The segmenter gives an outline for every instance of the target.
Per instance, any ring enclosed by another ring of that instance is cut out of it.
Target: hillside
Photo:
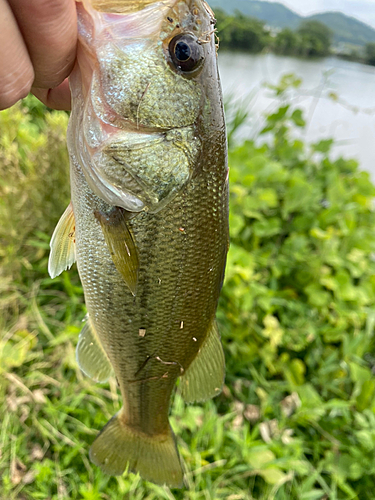
[[[272,27],[281,28],[289,27],[295,30],[303,20],[318,20],[327,25],[333,31],[335,44],[346,43],[362,46],[370,42],[375,42],[375,29],[356,19],[337,12],[331,12],[316,14],[312,16],[306,17],[301,16],[281,4],[274,2],[267,2],[255,0],[229,0],[208,0],[212,7],[220,8],[228,13],[232,13],[237,10],[248,16],[255,17],[264,21]]]
[[[309,19],[317,20],[325,24],[333,30],[336,42],[343,42],[358,45],[364,45],[370,42],[375,42],[375,30],[371,27],[362,22],[338,12],[328,12],[314,15],[309,17]]]
[[[265,2],[253,0],[232,0],[229,2],[226,0],[207,0],[214,8],[218,7],[228,13],[232,13],[237,10],[248,16],[255,17],[265,21],[271,26],[278,27],[288,27],[300,23],[301,17],[296,13],[279,3],[273,2]]]

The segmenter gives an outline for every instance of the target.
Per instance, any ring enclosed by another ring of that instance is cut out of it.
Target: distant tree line
[[[336,54],[341,58],[352,61],[354,61],[369,65],[375,66],[375,43],[368,43],[363,47],[351,47],[344,53]]]
[[[365,61],[367,64],[375,66],[375,43],[368,43],[365,48]]]
[[[315,20],[308,20],[302,23],[297,30],[286,28],[278,30],[267,27],[264,22],[258,19],[246,16],[237,11],[234,15],[229,15],[220,10],[215,10],[217,26],[221,49],[242,50],[254,53],[258,53],[267,48],[277,54],[305,57],[324,57],[329,55],[332,51],[333,32],[324,24]],[[348,59],[375,66],[375,43],[369,43],[363,48],[353,49],[348,53],[337,55]]]
[[[220,47],[224,49],[232,49],[243,50],[255,53],[260,52],[269,45],[271,39],[270,34],[265,28],[265,24],[261,21],[255,18],[248,17],[239,12],[232,16],[229,16],[221,10],[215,11],[217,22],[218,35],[220,40]]]
[[[267,48],[279,54],[300,56],[305,57],[323,57],[328,55],[331,50],[333,34],[331,30],[324,24],[318,21],[312,20],[303,22],[296,31],[286,28],[280,31],[273,30],[267,27],[264,22],[255,18],[248,17],[237,11],[234,15],[229,15],[218,9],[216,13],[218,34],[221,48],[233,50],[245,50],[250,52],[257,53]]]
[[[286,27],[273,38],[273,43],[270,47],[277,53],[285,55],[293,55],[305,57],[324,57],[330,54],[331,50],[333,33],[326,25],[318,21],[310,20],[302,23],[296,32]]]
[[[276,54],[305,57],[324,57],[329,55],[332,51],[333,32],[324,24],[315,20],[308,20],[302,23],[297,30],[286,28],[278,30],[267,27],[264,22],[258,19],[246,16],[238,11],[233,15],[228,15],[221,10],[217,10],[216,13],[218,34],[221,48],[231,50],[241,50],[254,53],[258,53],[265,49],[271,50]],[[337,54],[339,57],[375,66],[375,43],[369,43],[364,47],[349,49],[350,52]]]

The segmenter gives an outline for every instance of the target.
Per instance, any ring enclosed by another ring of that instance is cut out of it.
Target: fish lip
[[[138,0],[127,0],[127,3],[123,2],[117,2],[113,0],[77,0],[78,2],[83,4],[86,10],[89,9],[96,12],[100,12],[105,14],[110,13],[116,15],[122,15],[142,11],[153,6],[153,4],[159,4],[164,7],[173,8],[178,3],[183,2],[187,4],[192,3],[192,0],[143,0],[143,2]],[[194,0],[198,3],[206,4],[205,0]],[[103,9],[105,5],[109,6],[107,10]],[[115,7],[116,3],[119,4],[118,8]]]

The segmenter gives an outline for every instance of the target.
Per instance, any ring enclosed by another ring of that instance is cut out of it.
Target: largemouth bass
[[[72,109],[68,132],[68,144],[71,167],[71,203],[63,215],[52,237],[49,271],[54,278],[76,260],[85,295],[88,317],[77,344],[77,359],[82,371],[98,382],[105,382],[114,372],[123,398],[123,408],[107,424],[93,443],[90,452],[91,460],[109,475],[121,475],[126,468],[153,482],[178,487],[182,485],[183,475],[174,436],[168,420],[171,395],[179,376],[181,392],[187,402],[202,401],[220,393],[224,379],[224,357],[215,318],[228,246],[228,197],[226,137],[220,84],[218,75],[213,13],[204,0],[81,0],[78,4],[79,43],[76,67],[71,75]]]

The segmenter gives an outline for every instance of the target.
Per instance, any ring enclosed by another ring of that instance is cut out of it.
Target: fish
[[[90,460],[108,474],[121,475],[126,470],[139,474],[145,480],[178,488],[183,486],[183,471],[175,437],[169,422],[170,401],[178,380],[180,393],[187,403],[203,401],[218,395],[222,390],[225,374],[224,354],[215,316],[223,280],[229,242],[227,146],[222,94],[218,70],[214,14],[205,0],[79,0],[77,4],[79,40],[76,65],[70,78],[72,109],[67,136],[70,163],[71,201],[52,235],[48,270],[53,278],[77,262],[88,314],[78,340],[76,355],[81,370],[95,381],[102,383],[115,375],[124,405],[101,431],[90,447]]]

